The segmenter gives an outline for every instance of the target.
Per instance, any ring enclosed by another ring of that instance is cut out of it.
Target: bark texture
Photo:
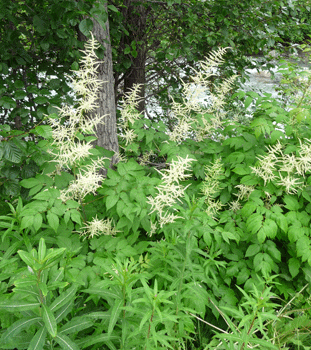
[[[98,115],[105,115],[106,117],[103,124],[99,125],[96,130],[97,140],[97,145],[114,152],[118,153],[119,149],[117,134],[116,115],[116,110],[114,92],[114,83],[113,72],[112,55],[109,28],[109,24],[108,20],[104,29],[94,18],[92,20],[94,24],[92,32],[97,41],[102,44],[105,50],[104,58],[101,60],[98,69],[98,79],[104,82],[102,87],[98,94],[98,107],[95,113]],[[116,163],[117,159],[116,154],[112,158],[111,163],[111,167]],[[106,11],[107,9],[107,3],[106,5]]]

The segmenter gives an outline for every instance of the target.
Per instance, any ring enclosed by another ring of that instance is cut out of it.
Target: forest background
[[[292,61],[282,60],[280,70],[283,76],[278,100],[267,93],[244,92],[239,90],[239,83],[247,80],[247,68],[272,69],[276,52],[281,57],[303,51],[307,60],[310,44],[311,1],[221,1],[176,0],[156,1],[79,1],[73,0],[1,1],[0,113],[0,233],[0,349],[242,349],[258,347],[262,349],[310,349],[311,212],[310,75],[308,70],[300,71]]]

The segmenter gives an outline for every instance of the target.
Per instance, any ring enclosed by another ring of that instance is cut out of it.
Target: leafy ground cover
[[[261,96],[252,92],[229,93],[235,77],[221,82],[210,91],[209,78],[213,75],[211,67],[220,66],[225,50],[221,49],[202,62],[201,73],[192,75],[194,84],[184,84],[184,103],[171,102],[171,127],[142,118],[136,111],[139,85],[125,97],[120,119],[120,145],[119,164],[104,177],[99,170],[108,166],[111,153],[99,147],[93,148],[93,129],[103,118],[89,120],[83,116],[96,107],[96,90],[100,83],[96,79],[94,41],[90,41],[74,84],[81,103],[77,108],[65,107],[57,114],[49,115],[49,125],[39,125],[31,130],[32,140],[25,141],[25,134],[10,130],[9,126],[1,126],[1,171],[7,181],[1,186],[0,299],[1,349],[184,349],[309,349],[311,320],[310,312],[311,244],[310,238],[311,188],[310,74],[289,71],[284,86],[291,105],[284,105],[267,94]],[[210,96],[205,104],[199,103],[197,97],[203,91]],[[255,111],[252,117],[248,116],[247,107],[254,102]]]

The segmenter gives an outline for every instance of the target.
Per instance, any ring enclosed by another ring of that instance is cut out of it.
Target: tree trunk
[[[117,162],[117,155],[119,148],[117,135],[116,114],[114,91],[114,81],[113,74],[112,55],[109,28],[109,21],[106,22],[106,27],[104,28],[94,19],[92,19],[94,25],[92,32],[97,41],[102,44],[105,50],[105,54],[103,59],[99,61],[100,63],[98,67],[98,79],[104,82],[101,89],[98,94],[98,107],[95,113],[97,115],[105,115],[104,124],[97,126],[96,131],[97,140],[96,144],[108,150],[116,152],[112,158],[110,166],[111,167]],[[105,6],[107,12],[107,3]]]

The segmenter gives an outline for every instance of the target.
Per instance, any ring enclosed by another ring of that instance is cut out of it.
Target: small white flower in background
[[[152,237],[154,233],[155,234],[157,230],[157,224],[152,222],[151,223],[151,227],[148,235],[150,236],[148,237]]]
[[[269,153],[265,156],[260,156],[256,158],[259,159],[259,165],[255,167],[250,167],[255,174],[260,177],[264,180],[264,184],[266,185],[266,183],[272,181],[276,179],[276,174],[275,174],[278,161],[278,159],[275,155],[274,153]]]
[[[140,158],[139,160],[139,164],[143,166],[148,164],[150,160],[150,157],[155,154],[154,153],[151,149],[150,151],[145,152]]]
[[[222,174],[223,176],[224,170],[220,158],[218,158],[210,166],[206,165],[205,168],[205,178],[203,182],[202,181],[202,186],[201,191],[206,197],[205,204],[206,202],[207,208],[206,213],[214,219],[216,219],[216,215],[221,209],[223,205],[219,201],[215,201],[214,197],[220,189],[220,181]]]
[[[296,169],[298,174],[305,177],[305,173],[311,171],[311,140],[307,139],[305,139],[306,144],[301,142],[303,141],[299,140],[300,144],[299,156],[297,158],[297,162]]]
[[[242,200],[248,200],[251,193],[254,191],[254,187],[252,186],[241,184],[234,187],[239,189],[239,193],[234,195],[238,197],[237,201]]]
[[[208,199],[207,202],[207,207],[206,211],[207,215],[211,217],[212,219],[216,220],[217,213],[220,211],[223,206],[223,205],[219,200],[215,201],[215,200]]]
[[[120,112],[121,114],[118,125],[122,130],[120,135],[126,142],[126,146],[134,141],[137,135],[135,134],[134,130],[130,129],[130,124],[134,125],[134,122],[142,117],[141,113],[139,113],[137,109],[140,101],[139,93],[141,88],[141,84],[136,84],[130,91],[126,93],[122,101],[122,108]]]
[[[128,128],[123,130],[122,139],[123,137],[125,139],[125,143],[126,147],[127,145],[132,143],[135,139],[138,136],[134,133],[136,132],[132,129],[128,129]]]
[[[115,235],[118,231],[112,225],[112,220],[109,218],[105,220],[101,219],[100,221],[97,217],[97,216],[91,221],[86,223],[84,227],[80,228],[83,230],[83,229],[85,230],[79,234],[82,236],[87,236],[84,238],[92,238],[96,236],[105,235],[111,235],[111,236]]]
[[[240,200],[235,200],[237,201],[233,201],[229,203],[229,210],[234,211],[232,212],[236,212],[241,209],[241,205],[239,201]]]

